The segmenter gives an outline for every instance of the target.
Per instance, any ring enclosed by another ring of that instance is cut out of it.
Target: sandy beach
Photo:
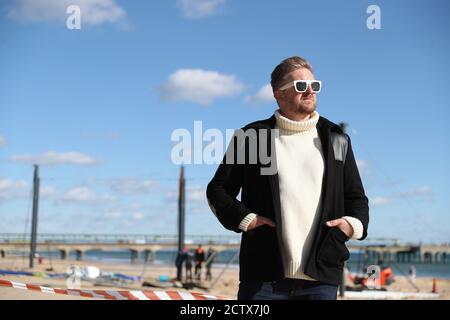
[[[414,288],[404,276],[396,276],[394,283],[387,287],[388,291],[396,294],[390,297],[382,297],[382,299],[429,299],[450,300],[450,279],[436,279],[438,296],[414,297],[397,294],[397,293],[431,293],[433,278],[416,278]],[[166,276],[170,279],[174,279],[176,275],[176,268],[165,265],[148,264],[143,275],[144,280],[119,286],[98,285],[90,281],[81,281],[81,289],[116,290],[141,290],[145,291],[160,290],[168,290],[185,291],[185,289],[176,288],[172,285],[164,289],[146,286],[142,286],[143,282],[157,283],[160,276]],[[214,267],[212,271],[212,282],[202,281],[198,283],[200,287],[195,287],[192,291],[201,292],[230,299],[236,299],[238,284],[238,269],[236,268],[226,270],[220,279],[211,289],[210,287],[218,275],[222,272],[222,268]],[[99,262],[86,261],[52,260],[53,273],[64,273],[70,265],[87,266],[95,266],[102,271],[120,273],[132,276],[142,276],[143,265],[110,264]],[[89,298],[43,293],[5,287],[0,287],[0,300],[28,299],[35,300],[56,300],[93,299]],[[66,280],[45,277],[8,275],[0,275],[0,279],[55,288],[66,288]],[[21,258],[7,258],[0,259],[0,269],[23,271],[31,271],[26,267],[27,261]],[[32,272],[45,272],[50,266],[48,261],[44,261],[43,264],[36,264]],[[356,293],[340,299],[369,299],[365,296]],[[374,299],[381,299],[374,297],[368,297]]]
[[[120,286],[95,285],[95,283],[88,281],[81,281],[81,289],[116,290],[141,290],[145,291],[160,290],[165,290],[158,288],[146,286],[142,286],[142,282],[158,283],[159,276],[166,276],[170,279],[176,279],[176,269],[167,265],[149,264],[146,266],[142,281],[133,283],[129,282]],[[207,290],[202,288],[209,288],[216,278],[222,271],[222,268],[212,268],[212,277],[213,281],[202,281],[198,283],[199,286],[190,291],[201,292],[230,299],[235,299],[238,285],[238,272],[237,268],[225,270],[221,278],[211,290]],[[120,273],[132,276],[142,276],[143,264],[134,265],[130,264],[112,264],[99,262],[87,261],[53,260],[52,263],[53,271],[50,273],[64,273],[70,265],[76,265],[80,267],[87,266],[94,266],[105,272],[109,272]],[[70,296],[49,294],[5,287],[0,287],[0,299],[36,299],[40,300],[79,299],[93,299],[89,298]],[[6,275],[0,275],[0,279],[55,288],[66,288],[66,280],[45,277]],[[20,271],[31,271],[26,267],[27,261],[20,258],[4,258],[0,260],[0,269]],[[49,265],[48,261],[44,261],[43,264],[36,264],[32,272],[45,272]],[[175,287],[171,285],[166,290],[187,291],[185,289]],[[205,271],[203,267],[202,276],[204,276]]]

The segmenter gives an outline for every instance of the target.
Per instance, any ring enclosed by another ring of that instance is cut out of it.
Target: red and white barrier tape
[[[92,298],[98,298],[114,300],[227,300],[224,298],[202,293],[182,291],[142,291],[138,290],[124,291],[102,290],[89,290],[67,289],[60,289],[16,282],[0,279],[0,286],[9,287],[19,289],[41,292],[51,294],[58,294],[74,296],[78,296]]]

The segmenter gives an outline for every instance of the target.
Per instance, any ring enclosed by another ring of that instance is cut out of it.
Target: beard
[[[315,111],[317,106],[317,101],[315,100],[310,100],[306,101],[300,101],[297,106],[297,112],[303,114],[309,114]]]

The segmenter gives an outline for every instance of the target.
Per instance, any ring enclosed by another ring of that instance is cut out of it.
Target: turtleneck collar
[[[282,116],[278,108],[274,114],[276,118],[276,123],[279,128],[283,130],[293,131],[298,132],[302,132],[309,131],[315,128],[317,123],[319,119],[319,115],[317,111],[315,111],[311,114],[309,119],[304,120],[300,121],[294,121]]]

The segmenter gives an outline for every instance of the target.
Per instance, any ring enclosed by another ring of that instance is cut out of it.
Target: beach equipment
[[[0,269],[0,275],[8,275],[25,276],[29,276],[47,278],[65,278],[67,274],[61,273],[56,273],[36,272],[28,272],[24,271],[8,270]]]
[[[0,274],[7,275],[11,275],[28,276],[32,276],[35,274],[31,272],[20,271],[10,270],[6,270],[0,269]]]
[[[101,273],[99,268],[98,268],[94,266],[84,266],[86,267],[82,267],[81,270],[83,277],[87,278],[87,279],[91,280],[95,279],[100,276]]]
[[[161,282],[165,282],[169,281],[169,276],[165,275],[159,275],[159,281]]]
[[[142,277],[138,276],[132,276],[120,273],[114,273],[113,272],[112,277],[115,277],[119,279],[130,281],[137,282],[142,280]]]

